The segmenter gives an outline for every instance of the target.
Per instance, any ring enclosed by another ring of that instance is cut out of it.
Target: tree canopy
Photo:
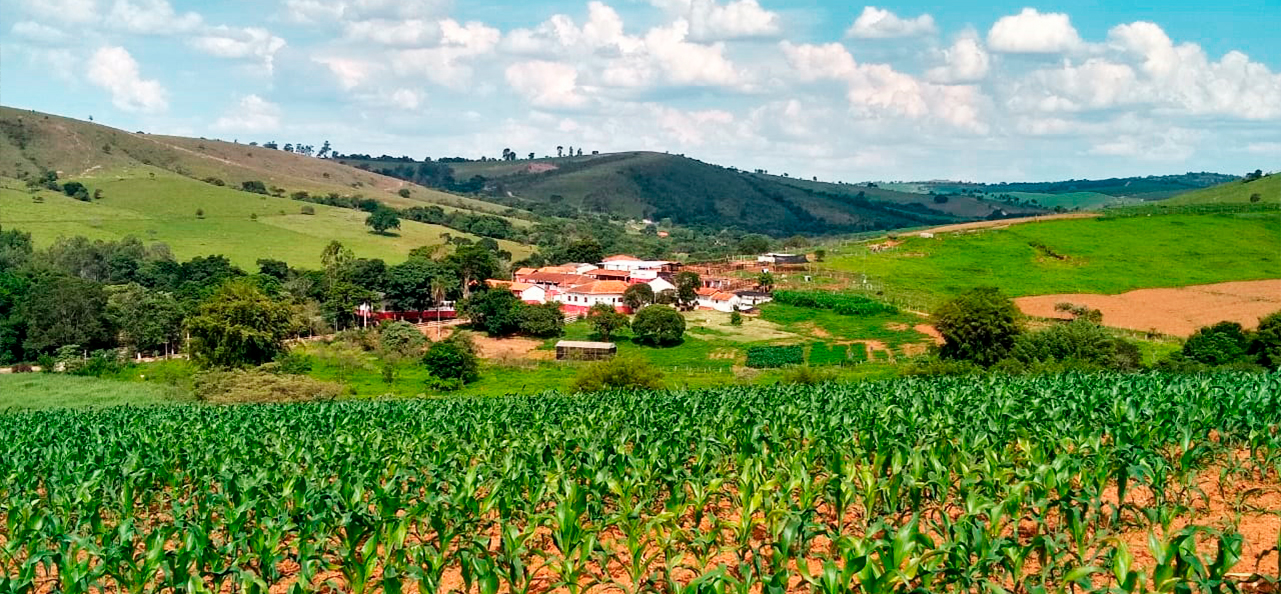
[[[291,328],[291,311],[288,305],[271,299],[249,281],[234,280],[225,284],[207,300],[200,304],[197,314],[188,320],[188,330],[191,338],[188,350],[193,360],[201,365],[213,367],[237,367],[266,363],[286,350],[285,341]]]

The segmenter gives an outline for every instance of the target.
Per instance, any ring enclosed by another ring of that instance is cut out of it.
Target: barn
[[[609,359],[613,358],[617,352],[616,343],[579,341],[559,341],[555,347],[557,360],[564,360],[591,361]]]

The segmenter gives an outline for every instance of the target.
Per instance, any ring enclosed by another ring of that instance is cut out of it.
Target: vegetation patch
[[[783,346],[755,346],[747,348],[746,366],[754,368],[773,368],[791,365],[802,365],[805,361],[803,345],[787,345]]]
[[[833,293],[818,291],[779,290],[773,293],[773,299],[779,303],[801,307],[806,307],[831,310],[842,315],[856,316],[898,312],[898,308],[861,295],[844,293]]]

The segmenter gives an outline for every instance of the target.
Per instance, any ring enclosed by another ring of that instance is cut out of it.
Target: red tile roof
[[[577,286],[569,290],[567,293],[596,295],[609,294],[623,294],[630,285],[626,282],[611,280],[603,280],[588,283],[583,285]]]
[[[638,261],[639,259],[635,256],[624,254],[619,254],[604,258],[603,262],[624,261]]]

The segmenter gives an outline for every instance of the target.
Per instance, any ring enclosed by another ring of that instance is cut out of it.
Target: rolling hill
[[[1187,193],[1161,202],[1170,205],[1221,204],[1248,204],[1254,202],[1254,197],[1258,195],[1258,203],[1265,203],[1275,205],[1281,204],[1281,173],[1274,173],[1253,181],[1239,180]]]
[[[364,225],[366,213],[358,210],[302,202],[285,197],[296,192],[368,197],[396,207],[439,206],[445,211],[494,215],[521,214],[499,205],[442,192],[349,167],[333,161],[259,147],[209,140],[131,133],[88,122],[0,106],[0,226],[30,231],[38,245],[47,245],[58,238],[79,235],[97,239],[119,239],[131,234],[146,242],[165,242],[179,259],[221,252],[242,267],[253,267],[257,258],[279,258],[296,265],[317,266],[322,248],[336,238],[362,256],[401,261],[414,247],[442,243],[445,236],[479,238],[455,229],[405,220],[393,235],[372,235]],[[24,180],[48,171],[57,171],[60,182],[77,181],[102,198],[82,202],[58,192],[29,189]],[[244,181],[259,181],[279,195],[258,194],[237,190]],[[530,254],[532,248],[506,240],[499,243],[517,258]],[[532,225],[526,218],[502,217],[516,227]],[[402,189],[409,189],[409,198],[399,195]],[[301,214],[306,205],[315,215]]]
[[[973,220],[987,217],[1034,214],[1042,210],[965,197],[953,203],[935,203],[931,197],[870,187],[814,182],[747,172],[709,164],[681,156],[650,152],[631,152],[582,156],[510,161],[470,161],[445,163],[456,180],[477,180],[489,200],[542,212],[572,216],[577,211],[609,213],[635,219],[669,220],[675,224],[716,229],[731,227],[772,235],[847,233]],[[349,155],[338,161],[376,171],[409,178],[416,163]]]

